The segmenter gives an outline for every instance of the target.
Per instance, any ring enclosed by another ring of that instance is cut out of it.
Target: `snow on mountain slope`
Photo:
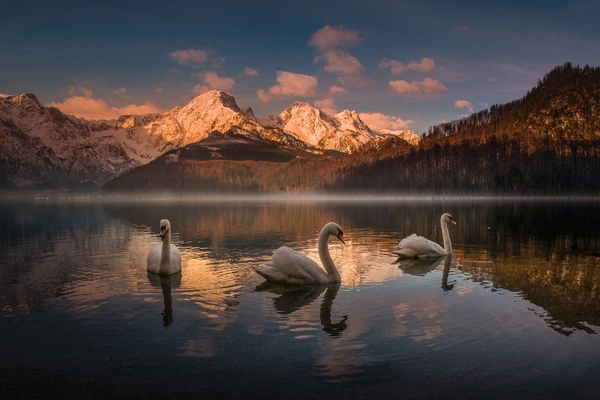
[[[266,127],[277,127],[293,135],[299,139],[313,146],[323,149],[331,149],[349,153],[353,152],[363,144],[374,138],[374,134],[360,118],[356,112],[346,110],[332,117],[305,102],[296,102],[277,116],[270,116],[258,121]]]
[[[241,110],[236,103],[234,97],[221,91],[214,90],[203,94],[195,98],[177,112],[173,111],[174,116],[184,129],[185,133],[183,140],[183,145],[194,143],[206,138],[213,131],[225,132],[235,130],[243,134],[279,142],[285,145],[304,146],[294,136],[286,133],[281,130],[263,126],[258,122],[250,109]]]
[[[418,145],[422,138],[411,130],[392,131],[390,130],[384,129],[379,132],[382,135],[393,135],[401,138],[409,143],[414,146]]]
[[[164,152],[180,144],[180,140],[169,141],[170,137],[159,133],[148,132],[146,127],[161,116],[157,115],[122,117],[118,120],[104,121],[90,121],[63,114],[56,108],[42,106],[33,94],[25,94],[17,96],[4,96],[0,98],[0,134],[5,140],[0,143],[0,159],[8,170],[15,170],[14,186],[71,186],[81,182],[91,182],[104,183],[119,174],[133,167],[144,164],[154,159]],[[49,179],[43,172],[36,178],[35,172],[27,179],[18,179],[19,170],[45,169],[52,169],[57,177],[65,177],[54,181]],[[37,151],[24,151],[16,158],[13,153],[15,148],[30,148],[33,139],[39,141]],[[60,173],[53,170],[60,168]]]
[[[257,120],[250,108],[240,109],[231,95],[215,90],[196,97],[183,107],[177,107],[167,112],[142,115],[124,115],[115,120],[90,121],[61,113],[57,108],[43,106],[33,94],[12,95],[0,95],[0,160],[7,168],[2,177],[9,186],[44,185],[49,182],[58,186],[93,181],[102,184],[130,169],[148,163],[168,151],[205,139],[213,132],[230,132],[260,140],[266,139],[284,146],[337,150],[342,152],[351,153],[378,136],[359,117],[355,111],[346,110],[331,117],[308,103],[296,102],[278,115]],[[44,168],[46,172],[38,174],[27,172],[28,179],[19,179],[19,171],[33,171]],[[55,175],[61,179],[51,181],[49,175]]]

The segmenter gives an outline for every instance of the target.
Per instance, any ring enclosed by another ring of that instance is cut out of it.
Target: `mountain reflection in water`
[[[357,393],[385,396],[397,394],[400,387],[415,398],[438,398],[447,388],[454,397],[481,397],[489,393],[510,396],[509,386],[530,394],[598,393],[600,386],[595,379],[600,357],[600,320],[600,203],[593,201],[503,200],[337,201],[207,201],[122,202],[69,200],[38,203],[4,203],[0,209],[0,334],[7,339],[1,350],[6,363],[0,368],[9,385],[6,393],[14,397],[43,397],[45,388],[55,385],[70,386],[74,397],[90,397],[86,384],[108,398],[116,389],[129,394],[133,387],[143,391],[136,397],[148,397],[186,372],[194,375],[186,385],[176,387],[183,398],[210,392],[213,397],[232,398],[231,375],[241,391],[257,398],[264,388],[286,382],[282,390],[292,398],[339,390],[340,398]],[[331,220],[343,226],[346,246],[330,246],[331,255],[341,273],[341,284],[306,287],[282,287],[266,283],[251,267],[267,262],[275,249],[285,244],[318,261],[317,239],[320,228]],[[449,211],[457,221],[452,233],[453,255],[430,260],[400,260],[392,253],[401,238],[416,232],[440,243],[439,215]],[[172,240],[182,253],[182,273],[165,278],[146,273],[146,259],[149,249],[157,243],[158,220],[168,217],[174,228]],[[422,378],[434,373],[439,384],[427,385]],[[33,385],[26,377],[30,370],[41,371]],[[154,377],[172,373],[159,383]],[[103,387],[89,382],[110,382]]]

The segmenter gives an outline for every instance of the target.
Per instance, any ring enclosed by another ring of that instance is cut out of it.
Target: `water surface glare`
[[[600,201],[446,199],[337,201],[330,199],[271,201],[267,198],[249,201],[221,198],[210,201],[111,201],[66,198],[49,201],[4,201],[0,209],[0,352],[3,396],[7,398],[129,398],[301,399],[323,397],[335,399],[408,398],[596,398],[600,392],[600,335]],[[285,244],[318,261],[317,237],[322,226],[332,220],[343,226],[345,245],[331,237],[328,247],[342,277],[341,284],[313,286],[285,286],[266,283],[251,267],[268,262],[274,250]],[[416,232],[441,244],[440,217],[445,211],[452,214],[458,225],[449,227],[455,254],[436,260],[398,260],[392,253],[401,238]],[[166,278],[146,273],[146,257],[151,247],[159,243],[159,220],[169,218],[173,229],[173,242],[182,253],[182,272]]]

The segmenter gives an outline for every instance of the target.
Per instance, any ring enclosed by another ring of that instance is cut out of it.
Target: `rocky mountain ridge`
[[[64,114],[54,107],[44,107],[32,93],[15,96],[0,95],[0,163],[3,167],[0,173],[0,187],[24,188],[31,187],[45,187],[52,188],[102,184],[130,169],[148,163],[168,151],[205,139],[213,132],[233,132],[262,140],[275,142],[282,146],[335,150],[351,154],[377,137],[394,133],[375,133],[363,122],[355,111],[346,110],[331,117],[307,103],[296,102],[278,115],[258,120],[250,108],[240,109],[232,95],[219,91],[211,91],[195,98],[183,107],[177,107],[167,112],[141,115],[124,115],[115,120],[91,121]]]

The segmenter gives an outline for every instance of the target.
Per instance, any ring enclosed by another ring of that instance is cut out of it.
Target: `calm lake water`
[[[202,201],[118,201],[80,197],[52,200],[4,201],[0,209],[0,359],[1,391],[4,398],[99,398],[330,399],[535,398],[599,398],[600,382],[600,200],[422,200],[266,199],[209,198]],[[340,285],[309,287],[270,287],[251,268],[269,260],[274,249],[286,244],[317,260],[317,236],[324,223],[336,221],[344,228],[345,245],[332,238],[329,247],[343,279]],[[402,238],[415,232],[441,243],[439,219],[442,212],[452,213],[458,225],[449,227],[455,254],[432,262],[398,261],[391,252]],[[159,243],[159,221],[164,217],[171,221],[174,243],[182,253],[182,274],[161,279],[145,272],[148,249]]]

